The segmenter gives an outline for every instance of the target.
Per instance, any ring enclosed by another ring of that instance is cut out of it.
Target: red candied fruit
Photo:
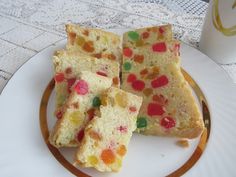
[[[71,74],[72,73],[72,69],[73,68],[70,67],[66,68],[65,73],[67,74]]]
[[[167,104],[168,103],[168,99],[167,99],[161,94],[159,95],[153,95],[152,99],[154,100],[152,101],[155,101],[163,105]]]
[[[127,57],[131,57],[133,53],[133,51],[129,48],[124,48],[123,51],[123,55]]]
[[[162,42],[154,44],[152,46],[153,51],[156,52],[165,52],[167,49],[165,42]]]
[[[92,120],[94,118],[95,114],[95,110],[96,109],[92,108],[87,111],[89,121],[90,120]]]
[[[132,106],[128,108],[130,109],[129,110],[132,112],[136,112],[137,111],[136,107]]]
[[[76,84],[74,88],[74,89],[76,92],[77,93],[80,95],[84,95],[88,93],[88,86],[87,82],[83,80],[79,80]]]
[[[71,88],[75,82],[76,80],[76,78],[69,78],[71,79],[67,79],[67,89],[69,93],[71,92]]]
[[[142,34],[142,38],[145,39],[149,37],[149,32],[143,32]]]
[[[168,82],[168,78],[164,75],[161,76],[155,79],[151,82],[152,87],[155,88],[161,87],[167,85],[169,81]]]
[[[117,131],[118,130],[122,133],[127,133],[128,128],[126,127],[128,126],[124,126],[120,125],[122,126],[117,127]]]
[[[58,111],[57,113],[56,111],[56,115],[57,119],[61,119],[63,115],[63,112],[62,111]]]
[[[162,105],[155,103],[149,103],[147,110],[148,115],[151,116],[161,115],[165,113],[164,107]]]
[[[163,34],[165,30],[164,29],[163,27],[159,27],[159,30],[160,34]]]
[[[161,126],[162,126],[167,129],[169,129],[175,126],[176,122],[175,121],[172,117],[167,116],[161,119]]]
[[[145,83],[143,81],[139,80],[134,80],[136,81],[132,82],[132,88],[137,91],[142,91],[145,87]]]
[[[77,134],[77,139],[80,143],[82,139],[83,139],[84,135],[84,129],[80,130]]]
[[[59,83],[64,81],[64,74],[62,73],[57,73],[54,77],[55,82]]]
[[[97,71],[96,74],[106,77],[107,77],[107,74],[101,71]]]
[[[133,83],[131,82],[133,82],[137,79],[135,75],[136,74],[129,74],[127,78],[127,82]]]

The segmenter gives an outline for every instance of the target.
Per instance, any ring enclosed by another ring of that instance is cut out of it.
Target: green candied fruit
[[[95,96],[92,103],[93,107],[99,107],[101,105],[101,101],[99,97],[96,96],[96,98]]]
[[[126,71],[130,70],[132,66],[131,63],[127,62],[126,61],[123,65],[123,66]]]
[[[139,39],[139,34],[138,33],[134,31],[130,31],[129,33],[128,31],[128,35],[131,40],[136,41]]]
[[[147,121],[145,117],[138,117],[137,120],[136,125],[137,123],[137,128],[143,128],[147,126]]]

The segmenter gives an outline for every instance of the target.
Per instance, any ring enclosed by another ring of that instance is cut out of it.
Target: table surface
[[[168,23],[173,24],[173,30],[176,38],[197,48],[200,37],[202,26],[208,5],[208,3],[198,0],[108,0],[99,0],[95,1],[89,0],[37,0],[26,1],[22,0],[0,0],[0,89],[0,93],[9,80],[21,65],[22,65],[33,56],[45,48],[57,42],[66,38],[64,27],[65,23],[78,23],[86,26],[106,29],[115,28],[133,28],[147,26],[159,25]],[[232,77],[232,82],[236,83],[236,64],[230,64],[228,65],[221,65],[228,73]]]

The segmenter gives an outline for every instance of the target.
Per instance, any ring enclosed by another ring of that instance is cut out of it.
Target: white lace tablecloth
[[[21,0],[0,0],[0,88],[0,93],[8,81],[19,67],[25,62],[40,51],[48,46],[65,38],[64,24],[69,22],[78,23],[86,26],[102,28],[131,28],[164,24],[169,23],[173,24],[175,37],[197,48],[204,19],[208,4],[199,0],[99,0],[95,1],[89,0],[34,0],[29,1]],[[236,63],[229,65],[221,65],[231,76],[233,82],[236,82]]]

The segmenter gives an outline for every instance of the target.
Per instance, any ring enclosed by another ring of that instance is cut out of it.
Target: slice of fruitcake
[[[179,67],[174,64],[167,65],[161,65],[160,67],[156,66],[144,68],[142,71],[134,70],[130,73],[123,73],[123,81],[122,88],[125,90],[141,96],[143,96],[143,103],[138,116],[137,123],[137,132],[147,135],[154,135],[173,136],[187,138],[195,138],[201,134],[204,128],[203,120],[198,107],[194,98],[191,91],[190,87],[183,76]]]
[[[55,78],[54,76],[55,81],[56,99],[56,114],[59,119],[61,117],[61,113],[60,109],[64,104],[71,91],[71,87],[74,83],[76,79],[79,75],[81,71],[90,71],[97,74],[111,78],[112,78],[113,82],[113,86],[117,86],[118,87],[120,86],[119,75],[119,63],[115,61],[113,61],[106,59],[98,59],[79,53],[81,52],[71,51],[62,50],[55,52],[55,53],[53,57],[53,61],[55,73]]]
[[[123,34],[123,46],[126,47],[136,48],[147,45],[152,45],[158,42],[164,41],[168,41],[172,40],[172,32],[171,25],[165,25],[161,26],[147,27],[144,28],[136,29],[132,31],[129,31]]]
[[[171,63],[175,63],[180,66],[180,62],[179,51],[180,45],[179,41],[174,40],[168,42],[164,41],[156,43],[152,45],[149,45],[137,48],[124,47],[123,50],[123,60],[122,73],[127,72],[131,72],[134,70],[138,70],[142,69],[146,67],[158,65],[163,65]]]
[[[136,123],[137,117],[140,107],[142,103],[142,97],[137,96],[117,88],[111,87],[106,94],[102,96],[102,104],[100,108],[100,116],[96,116],[92,121],[90,121],[85,130],[84,138],[81,143],[81,144],[77,153],[77,163],[84,167],[93,167],[100,171],[119,171],[122,165],[122,161],[127,151],[128,145],[133,132],[136,128]]]
[[[67,46],[66,46],[68,50],[79,51],[88,55],[93,56],[97,58],[107,58],[111,60],[121,61],[121,49],[120,47],[121,43],[120,36],[113,33],[104,31],[99,29],[85,28],[78,25],[71,24],[67,24],[66,26],[66,30],[68,37]]]
[[[84,132],[84,127],[86,126],[87,122],[91,120],[94,116],[96,111],[101,104],[100,95],[110,87],[111,87],[112,81],[111,79],[88,71],[82,71],[78,81],[77,80],[71,90],[72,91],[68,99],[63,107],[62,117],[58,120],[54,128],[49,137],[50,143],[56,147],[62,147],[77,146],[83,137]]]

